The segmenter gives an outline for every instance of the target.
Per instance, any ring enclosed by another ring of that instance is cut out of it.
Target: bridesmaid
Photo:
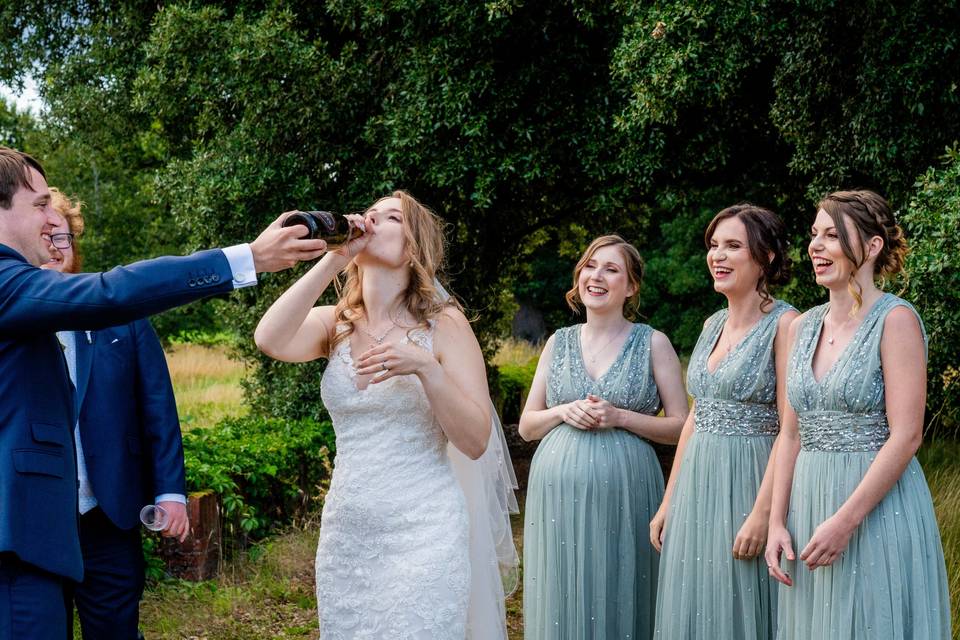
[[[682,639],[721,638],[725,640],[772,639],[776,631],[776,582],[769,577],[762,559],[772,490],[772,466],[768,464],[779,428],[778,407],[782,399],[787,356],[787,330],[798,312],[789,305],[770,296],[768,286],[786,281],[788,263],[783,222],[772,212],[746,203],[720,210],[706,229],[707,261],[716,290],[727,298],[728,306],[708,318],[690,360],[686,380],[695,405],[684,426],[664,500],[650,525],[651,543],[662,551],[656,617],[657,637]]]
[[[829,303],[807,311],[791,324],[787,385],[788,401],[778,448],[766,559],[772,575],[780,580],[779,639],[809,639],[931,640],[950,638],[950,606],[943,552],[929,490],[915,455],[922,438],[926,381],[926,338],[922,323],[912,305],[878,288],[875,280],[900,273],[906,249],[904,238],[885,199],[868,190],[830,193],[819,205],[808,248],[817,282],[829,290]],[[797,563],[792,540],[800,551]]]
[[[642,533],[663,493],[663,476],[649,440],[675,444],[688,409],[677,355],[664,334],[627,319],[636,313],[643,264],[636,249],[616,234],[594,240],[577,263],[567,301],[574,310],[585,307],[587,323],[559,329],[545,344],[518,428],[525,440],[543,439],[531,463],[525,518],[524,541],[524,594],[525,636],[528,640],[600,638],[648,638],[652,637],[658,560],[654,550]]]

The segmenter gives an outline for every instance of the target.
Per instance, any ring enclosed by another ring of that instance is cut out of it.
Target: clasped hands
[[[622,411],[605,400],[593,394],[588,394],[586,399],[577,400],[563,405],[561,417],[564,422],[576,428],[588,431],[616,427],[622,424]]]
[[[815,530],[809,541],[800,554],[800,560],[806,564],[808,569],[812,571],[820,567],[826,567],[831,565],[842,556],[856,527],[835,513],[834,515],[822,522]],[[766,549],[765,557],[770,575],[780,582],[791,587],[793,582],[789,574],[780,567],[781,555],[785,555],[788,561],[795,560],[796,556],[793,550],[790,534],[783,525],[771,529]]]

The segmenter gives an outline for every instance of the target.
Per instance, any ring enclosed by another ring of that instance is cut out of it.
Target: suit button
[[[235,273],[233,276],[234,280],[235,280],[239,283],[245,282],[246,278],[246,277],[244,273],[240,272],[241,273]]]
[[[217,282],[221,279],[220,278],[219,274],[214,273],[211,277],[211,279],[213,282]]]
[[[188,280],[188,285],[191,287],[195,287],[196,285],[197,284],[195,279],[192,278]]]

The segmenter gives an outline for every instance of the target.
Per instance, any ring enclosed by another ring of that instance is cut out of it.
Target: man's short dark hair
[[[34,169],[45,178],[45,173],[39,162],[31,156],[15,149],[0,146],[0,208],[11,209],[14,194],[21,188],[33,189],[30,180],[30,168]]]

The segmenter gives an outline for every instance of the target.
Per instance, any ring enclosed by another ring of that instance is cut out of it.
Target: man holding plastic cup
[[[190,530],[186,510],[184,461],[177,409],[165,357],[157,336],[146,318],[122,325],[96,331],[57,331],[74,388],[79,417],[74,430],[78,484],[79,535],[84,564],[84,578],[80,583],[66,582],[64,592],[67,609],[68,637],[72,637],[72,610],[77,609],[84,640],[137,637],[140,600],[146,579],[138,517],[142,507],[163,514],[162,534],[184,540]],[[84,229],[81,205],[51,187],[52,207],[63,219],[50,235],[51,261],[42,266],[63,273],[80,273],[82,257],[75,241]]]
[[[259,272],[278,271],[324,254],[326,244],[321,240],[302,240],[303,227],[280,227],[286,214],[280,216],[252,242],[180,257],[164,257],[119,267],[105,273],[68,275],[37,268],[50,260],[51,235],[59,221],[41,164],[27,154],[0,146],[0,640],[64,640],[67,628],[62,589],[67,581],[83,581],[83,564],[77,524],[78,498],[73,429],[77,421],[76,399],[56,331],[92,331],[123,324],[208,296],[255,284]]]

